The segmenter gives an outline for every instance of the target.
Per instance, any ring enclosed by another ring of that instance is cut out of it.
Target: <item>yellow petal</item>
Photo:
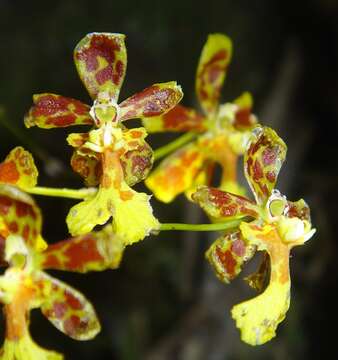
[[[231,59],[232,53],[232,42],[228,37],[222,34],[210,34],[203,48],[197,69],[196,80],[196,92],[201,105],[206,114],[213,113],[216,109],[219,101],[220,93],[226,74],[228,65]]]
[[[121,199],[114,204],[114,210],[113,225],[115,232],[123,238],[126,245],[130,245],[141,240],[146,236],[150,234],[150,232],[159,228],[159,222],[153,215],[151,206],[149,201],[151,197],[144,193],[139,193],[132,191],[133,195],[131,199],[123,201]]]
[[[197,176],[203,170],[204,156],[198,147],[197,143],[193,142],[176,151],[164,160],[160,164],[150,175],[145,182],[148,187],[160,201],[167,203],[171,202],[176,196],[192,187]]]
[[[28,334],[27,335],[17,340],[12,340],[6,339],[3,347],[0,352],[0,360],[63,360],[63,355],[53,351],[46,350],[38,346],[31,338]]]
[[[244,302],[233,307],[232,311],[232,315],[236,322],[236,326],[241,330],[241,339],[245,342],[251,345],[260,345],[272,339],[276,334],[276,329],[279,323],[284,319],[290,303],[290,289],[289,260],[290,248],[281,238],[276,227],[272,225],[259,226],[258,222],[249,224],[243,222],[240,226],[243,238],[247,240],[249,244],[256,245],[258,250],[266,251],[270,257],[271,268],[269,285],[263,293],[252,299]]]
[[[236,322],[236,326],[241,330],[241,340],[251,345],[260,345],[272,339],[276,334],[276,329],[279,323],[284,319],[290,303],[290,281],[283,284],[276,282],[272,282],[262,294],[250,300],[244,302],[233,307],[232,312],[232,316]]]
[[[98,191],[94,197],[87,199],[76,205],[71,208],[67,216],[66,220],[68,227],[70,233],[74,236],[82,235],[88,233],[97,225],[102,225],[106,223],[111,216],[112,204],[116,196],[114,188],[106,188],[100,187]]]
[[[120,191],[114,188],[106,188],[100,187],[95,197],[84,201],[74,206],[70,211],[67,217],[67,224],[70,232],[73,236],[82,235],[88,233],[97,225],[104,225],[113,215],[113,226],[114,230],[123,240],[126,245],[142,240],[146,236],[153,230],[158,229],[159,225],[157,219],[153,216],[151,206],[149,202],[150,196],[144,193],[138,193],[131,189],[126,183],[122,183]]]

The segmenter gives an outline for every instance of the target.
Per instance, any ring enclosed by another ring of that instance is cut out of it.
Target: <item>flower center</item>
[[[108,93],[100,93],[94,103],[90,110],[90,114],[93,119],[98,127],[102,126],[102,124],[109,123],[114,124],[112,125],[117,126],[119,115],[118,117],[119,111],[119,107],[117,103],[110,98]]]

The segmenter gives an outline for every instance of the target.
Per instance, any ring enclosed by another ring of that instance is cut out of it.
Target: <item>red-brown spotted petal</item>
[[[252,202],[246,198],[241,196],[219,190],[218,189],[205,186],[201,186],[192,196],[192,199],[202,207],[206,212],[210,216],[215,218],[234,217],[239,217],[250,216],[255,218],[259,218],[259,211],[257,206]]]
[[[34,104],[24,118],[25,126],[29,128],[33,126],[36,126],[47,129],[58,127],[66,127],[76,125],[91,125],[94,123],[89,114],[90,108],[89,106],[77,100],[50,93],[45,93],[32,96]]]
[[[210,34],[203,48],[197,69],[196,80],[196,92],[201,105],[206,114],[213,114],[216,110],[219,102],[220,92],[226,75],[226,71],[232,56],[232,44],[230,39],[226,36],[222,34]]]
[[[117,101],[119,94],[125,75],[127,63],[127,54],[125,44],[125,35],[121,34],[107,33],[92,33],[85,36],[76,46],[74,52],[74,59],[77,70],[82,81],[93,99],[97,98],[99,93],[107,93],[113,100]]]
[[[159,116],[166,113],[179,103],[183,96],[183,93],[180,86],[176,82],[172,81],[173,82],[161,83],[155,84],[128,98],[120,104],[120,120],[122,121],[134,118],[142,118]]]
[[[42,268],[46,269],[50,269],[85,273],[91,271],[102,271],[108,269],[114,269],[118,267],[122,258],[123,253],[125,246],[121,238],[113,232],[111,225],[107,225],[103,230],[76,237],[70,238],[66,240],[52,244],[42,253]]]
[[[242,237],[240,231],[230,233],[226,234],[217,239],[210,247],[206,253],[206,257],[214,269],[217,276],[222,282],[228,283],[236,277],[241,272],[243,264],[252,258],[256,250],[255,246],[249,245],[246,240]]]
[[[120,159],[124,174],[124,178],[126,182],[129,186],[133,186],[146,178],[152,168],[154,160],[153,151],[151,147],[143,140],[141,140],[135,149],[128,151],[121,156]]]
[[[287,147],[283,140],[277,135],[275,131],[267,127],[256,127],[253,132],[253,138],[249,147],[244,156],[244,167],[247,180],[255,196],[257,203],[260,204],[264,203],[270,195],[275,186],[279,172],[286,156]]]
[[[234,102],[238,107],[237,111],[235,112],[235,116],[233,126],[237,129],[241,131],[249,130],[254,127],[257,123],[256,116],[252,114],[253,100],[251,94],[245,91],[241,96],[237,98]]]
[[[168,131],[177,132],[183,132],[187,131],[202,132],[206,130],[206,118],[198,113],[193,109],[179,105],[177,105],[171,110],[165,114],[151,118],[147,118],[143,119],[143,123],[148,132],[151,133]]]
[[[0,165],[0,183],[7,184],[15,185],[23,189],[28,188],[34,187],[37,183],[38,171],[35,165],[32,155],[21,147],[15,147],[9,154],[4,161]]]
[[[84,180],[87,186],[97,186],[100,182],[102,174],[102,163],[97,158],[86,155],[82,155],[79,151],[74,151],[74,152],[71,158],[71,166],[73,170],[81,176]]]
[[[41,237],[42,218],[40,210],[31,197],[17,188],[9,185],[0,185],[0,216],[4,225],[7,229],[7,235],[19,235],[25,240],[27,244],[36,249],[40,248],[43,244]],[[5,237],[5,232],[1,234]]]
[[[80,293],[66,284],[58,280],[51,277],[45,273],[39,272],[36,276],[35,280],[37,283],[41,292],[42,303],[41,307],[41,311],[56,328],[70,337],[77,340],[88,340],[94,338],[100,330],[100,324],[94,309],[90,302]]]
[[[311,223],[310,209],[307,203],[302,199],[299,200],[295,202],[288,201],[287,203],[288,205],[288,209],[286,214],[285,215],[290,218],[292,218],[296,217],[302,220],[305,220]]]

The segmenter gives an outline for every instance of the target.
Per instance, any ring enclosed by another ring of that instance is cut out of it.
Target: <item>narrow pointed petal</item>
[[[232,315],[236,322],[236,326],[241,330],[241,339],[245,342],[251,345],[258,345],[263,344],[273,338],[276,334],[276,330],[279,323],[284,320],[287,311],[290,303],[290,284],[289,263],[290,249],[288,244],[284,243],[275,227],[271,225],[266,225],[262,227],[255,224],[242,223],[240,227],[243,237],[247,239],[251,244],[255,244],[258,250],[266,251],[270,257],[271,268],[270,283],[263,293],[252,299],[244,302],[233,307],[232,311]]]
[[[38,282],[43,300],[41,307],[41,311],[56,328],[70,337],[77,340],[88,340],[93,338],[97,335],[101,328],[94,309],[90,302],[80,293],[66,284],[44,273],[40,272],[35,279]]]
[[[254,194],[258,204],[264,204],[274,188],[276,183],[279,172],[286,156],[287,147],[282,139],[277,135],[275,131],[267,127],[256,127],[253,132],[253,138],[249,147],[244,156],[244,163],[245,175],[250,186]]]
[[[0,165],[0,183],[7,184],[15,185],[23,189],[33,187],[36,185],[38,176],[38,171],[35,165],[32,155],[21,147],[15,147],[9,154],[4,161]]]
[[[91,125],[94,123],[90,115],[89,116],[90,107],[77,100],[50,93],[45,93],[32,96],[34,104],[24,118],[25,126],[28,128],[35,126],[47,129],[58,127],[66,127],[76,125]]]
[[[41,237],[42,219],[40,210],[31,197],[25,193],[14,187],[7,185],[0,185],[0,216],[7,229],[7,235],[19,235],[31,246],[37,250],[45,249],[45,243]]]
[[[169,156],[163,161],[160,164],[150,175],[145,182],[147,186],[154,194],[156,198],[166,203],[171,202],[176,196],[185,191],[190,189],[199,173],[203,170],[203,165],[205,158],[203,154],[198,147],[197,143],[193,142],[183,147]]]
[[[108,269],[114,269],[118,267],[122,258],[125,246],[121,237],[114,232],[111,225],[107,225],[103,230],[72,238],[49,245],[47,249],[42,253],[41,266],[44,269],[50,269],[85,273],[91,271],[102,271]]]
[[[196,92],[201,105],[206,114],[213,114],[216,110],[219,103],[220,93],[222,87],[225,79],[227,68],[230,62],[232,54],[232,44],[229,38],[222,34],[211,34],[208,38],[206,44],[204,45],[197,70],[196,79]]]
[[[260,217],[259,216],[259,210],[257,206],[252,202],[244,197],[230,193],[219,190],[218,189],[204,186],[199,188],[192,196],[193,201],[199,204],[206,212],[210,216],[214,218],[240,217],[249,216],[256,218]]]
[[[164,83],[158,83],[151,86],[134,95],[123,101],[120,105],[120,121],[136,118],[150,118],[164,114],[176,106],[183,97],[183,93],[181,88],[175,81]]]
[[[249,92],[245,92],[239,97],[234,101],[238,108],[235,114],[233,125],[237,130],[243,131],[252,129],[257,123],[257,119],[255,115],[252,114],[253,100],[251,95]]]
[[[193,109],[179,105],[177,105],[170,111],[163,115],[143,119],[143,124],[149,133],[164,132],[189,132],[187,131],[202,132],[207,129],[206,118],[198,113]]]
[[[20,339],[14,340],[5,339],[4,345],[0,351],[0,359],[3,360],[62,360],[64,359],[63,355],[56,352],[44,349],[38,346],[31,338],[28,334]]]
[[[127,63],[127,54],[125,44],[125,35],[113,33],[90,33],[83,38],[76,46],[74,52],[74,59],[77,70],[82,81],[93,99],[97,98],[99,93],[107,93],[109,97],[117,101],[122,84],[125,76]]]
[[[239,231],[225,234],[216,240],[210,247],[206,253],[206,257],[213,268],[218,278],[223,282],[228,283],[236,277],[241,272],[243,264],[252,258],[255,252],[255,246],[249,245],[245,239],[243,239]]]

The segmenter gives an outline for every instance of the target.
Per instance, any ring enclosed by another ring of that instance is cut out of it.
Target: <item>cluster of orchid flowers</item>
[[[196,93],[204,114],[178,104],[184,95],[176,82],[158,83],[118,103],[119,92],[125,76],[127,60],[124,35],[107,33],[91,33],[81,40],[74,50],[74,61],[80,77],[94,102],[91,107],[77,100],[49,93],[34,95],[34,104],[25,117],[25,125],[51,128],[85,125],[90,127],[87,132],[70,134],[66,140],[74,149],[70,165],[84,180],[86,187],[78,190],[37,187],[38,172],[31,154],[21,147],[14,148],[0,165],[0,263],[7,268],[0,278],[0,301],[3,305],[6,322],[5,342],[0,352],[0,360],[51,360],[64,358],[61,354],[40,348],[31,338],[29,332],[29,314],[32,309],[40,308],[45,317],[62,332],[78,341],[92,339],[100,330],[100,324],[92,305],[80,292],[45,273],[49,269],[84,273],[118,268],[125,247],[164,230],[215,230],[223,232],[205,253],[220,281],[227,283],[239,274],[245,262],[249,261],[258,250],[264,252],[263,261],[257,272],[246,278],[248,284],[261,294],[232,308],[232,315],[241,333],[242,340],[251,345],[263,344],[275,336],[276,327],[284,318],[289,307],[290,297],[289,255],[292,247],[305,243],[315,232],[311,225],[309,206],[302,200],[290,202],[275,187],[278,175],[286,154],[286,145],[271,128],[260,126],[252,112],[252,97],[246,92],[233,102],[219,105],[220,93],[232,55],[232,45],[229,38],[221,34],[210,35],[203,49],[197,70],[196,81]],[[143,180],[158,200],[168,203],[184,191],[188,199],[198,204],[210,216],[211,224],[161,224],[153,214],[149,195],[132,190],[132,186]],[[38,206],[30,194],[70,197],[83,200],[71,208],[66,220],[71,238],[50,245],[42,238],[42,216]],[[154,152],[145,140],[149,132],[187,132],[172,143]],[[245,190],[238,185],[236,169],[240,155],[244,155],[244,172],[256,201],[244,197]],[[222,167],[222,177],[217,187],[210,187],[217,163]],[[144,127],[128,128],[123,122],[135,118],[141,119]],[[152,173],[153,161],[169,154]]]

